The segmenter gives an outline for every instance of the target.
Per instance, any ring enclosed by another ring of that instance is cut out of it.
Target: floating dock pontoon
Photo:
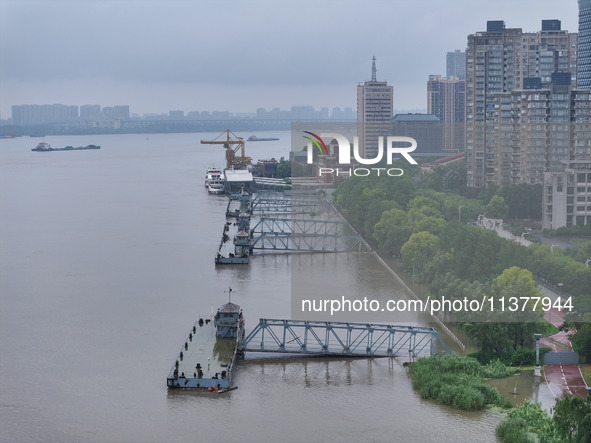
[[[234,366],[239,355],[238,344],[244,337],[244,321],[242,312],[239,306],[230,301],[219,308],[212,321],[210,318],[205,319],[201,318],[196,322],[188,336],[167,378],[167,387],[172,388],[200,388],[212,390],[225,390],[230,388]]]

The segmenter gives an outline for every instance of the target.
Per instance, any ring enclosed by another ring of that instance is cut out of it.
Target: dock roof
[[[225,171],[226,180],[229,182],[253,182],[253,177],[251,172],[247,170],[241,169],[229,169]]]

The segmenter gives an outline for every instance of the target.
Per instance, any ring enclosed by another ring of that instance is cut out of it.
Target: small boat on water
[[[258,137],[253,135],[248,138],[247,141],[253,142],[258,141],[272,141],[279,140],[279,138],[273,137]]]
[[[59,151],[63,151],[86,150],[93,150],[100,149],[100,146],[96,145],[92,145],[82,146],[78,147],[68,146],[61,148],[54,148],[47,142],[44,141],[39,143],[36,147],[30,150],[40,152]]]

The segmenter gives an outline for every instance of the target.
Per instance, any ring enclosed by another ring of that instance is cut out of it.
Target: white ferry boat
[[[205,187],[208,188],[211,181],[218,181],[222,180],[222,170],[219,168],[215,167],[211,167],[207,169],[205,177]]]
[[[209,184],[208,185],[208,192],[211,194],[220,194],[225,192],[224,180],[218,179],[220,180],[210,180]]]

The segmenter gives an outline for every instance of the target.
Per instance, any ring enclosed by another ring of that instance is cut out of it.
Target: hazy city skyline
[[[377,57],[377,79],[394,86],[394,108],[399,109],[426,109],[426,83],[430,74],[446,74],[446,52],[465,48],[468,34],[486,30],[486,20],[504,20],[507,27],[520,27],[529,32],[539,31],[542,19],[561,19],[563,29],[576,33],[578,26],[577,1],[533,0],[509,1],[464,0],[400,2],[396,1],[340,2],[200,1],[132,1],[0,0],[0,117],[10,118],[11,105],[40,103],[87,104],[128,104],[134,114],[163,113],[171,110],[253,112],[259,107],[288,109],[293,105],[310,105],[317,108],[356,107],[356,84],[371,79],[371,56]]]

